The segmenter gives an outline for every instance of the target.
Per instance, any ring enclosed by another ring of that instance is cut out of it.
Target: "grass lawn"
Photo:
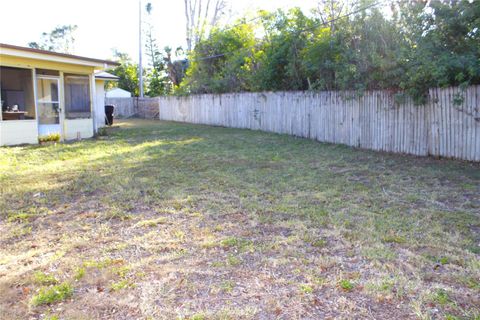
[[[378,153],[268,133],[165,122],[136,120],[121,122],[108,130],[108,135],[97,139],[59,145],[0,148],[0,319],[341,319],[480,319],[480,164]]]

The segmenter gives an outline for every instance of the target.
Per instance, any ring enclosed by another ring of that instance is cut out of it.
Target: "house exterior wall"
[[[0,146],[7,146],[25,144],[38,144],[38,131],[37,120],[11,120],[9,121],[0,121]]]
[[[92,119],[65,119],[64,124],[64,140],[73,140],[79,137],[82,139],[89,138],[93,137],[94,133],[93,127],[93,123]]]
[[[104,108],[105,104],[105,98],[104,81],[98,79],[95,81],[96,93],[94,109],[95,115],[95,120],[97,125],[97,129],[105,126],[105,112]]]

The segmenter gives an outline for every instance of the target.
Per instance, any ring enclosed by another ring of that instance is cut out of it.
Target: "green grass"
[[[310,285],[304,284],[302,284],[299,286],[301,291],[306,294],[310,294],[313,293],[313,289]]]
[[[73,278],[78,281],[79,280],[80,280],[85,276],[86,272],[86,268],[83,266],[81,267],[77,267],[75,270],[75,272]]]
[[[480,164],[380,153],[262,132],[155,121],[131,120],[118,123],[96,139],[52,145],[0,148],[0,281],[0,308],[8,318],[30,318],[29,301],[43,314],[54,314],[64,319],[80,314],[87,318],[119,318],[127,313],[130,318],[191,318],[199,314],[209,318],[297,318],[308,317],[411,318],[412,313],[422,316],[473,318],[479,314],[480,278]],[[32,281],[33,271],[52,270],[52,275],[75,285],[75,295],[71,295],[71,287],[62,287],[46,274]],[[370,313],[363,315],[366,298],[372,306]],[[61,311],[47,304],[63,300]],[[311,306],[318,302],[323,312]],[[446,295],[432,288],[444,288]],[[388,310],[388,305],[401,306]]]
[[[51,285],[56,284],[59,282],[58,281],[55,277],[55,276],[39,271],[35,272],[33,277],[36,284],[43,285]]]
[[[439,304],[440,305],[445,305],[451,301],[448,292],[442,289],[438,289],[433,296],[433,301]]]
[[[238,257],[234,255],[230,254],[230,256],[229,254],[226,260],[227,264],[228,265],[234,267],[239,266],[242,262],[241,258]]]
[[[34,295],[31,300],[31,304],[34,306],[46,305],[62,301],[72,296],[73,294],[73,287],[68,283],[61,283],[63,284],[56,285],[51,287],[41,288],[38,294]]]
[[[113,291],[117,291],[128,288],[133,286],[129,280],[125,279],[121,280],[117,281],[119,282],[115,282],[110,285],[110,289]]]
[[[22,223],[29,222],[35,215],[28,213],[16,213],[18,214],[13,214],[9,215],[8,220],[8,222],[20,222]]]
[[[352,291],[355,286],[355,284],[349,280],[347,279],[343,279],[339,281],[339,287],[344,290],[347,291]]]
[[[220,243],[220,245],[224,248],[234,248],[242,252],[250,251],[254,251],[255,250],[253,242],[251,240],[234,237],[228,237],[230,238],[223,239]]]
[[[146,227],[146,228],[150,227],[154,227],[161,224],[165,224],[167,221],[168,220],[164,217],[160,217],[160,218],[145,220],[138,222],[137,225],[139,227]]]
[[[235,287],[235,283],[232,281],[228,281],[230,280],[222,282],[221,286],[220,286],[223,291],[227,293],[231,293]]]

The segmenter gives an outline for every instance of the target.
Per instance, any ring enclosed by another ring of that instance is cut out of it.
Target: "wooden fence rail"
[[[167,97],[151,98],[150,109],[153,103],[158,103],[158,119],[257,130],[294,135],[324,142],[337,143],[374,150],[411,154],[424,156],[429,155],[476,161],[480,161],[480,86],[472,86],[464,90],[456,88],[430,89],[428,104],[419,106],[415,105],[409,99],[399,102],[392,93],[385,91],[369,91],[360,96],[354,92],[298,92],[248,93],[213,95],[194,95],[183,97]]]

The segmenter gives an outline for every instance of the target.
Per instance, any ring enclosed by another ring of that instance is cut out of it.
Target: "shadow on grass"
[[[153,208],[163,201],[180,197],[191,197],[197,199],[208,209],[220,211],[230,208],[260,213],[270,212],[315,218],[321,223],[353,224],[360,222],[368,224],[375,216],[377,229],[388,231],[394,225],[408,236],[417,236],[428,226],[415,227],[417,219],[423,219],[433,212],[446,226],[456,220],[455,224],[464,234],[478,227],[477,219],[480,202],[477,196],[480,188],[480,165],[472,163],[389,154],[360,150],[281,135],[244,130],[161,122],[151,123],[144,127],[140,123],[124,128],[111,129],[109,137],[50,147],[27,147],[15,151],[15,157],[18,162],[30,154],[28,161],[34,170],[9,170],[1,179],[3,185],[0,206],[6,213],[37,206],[47,206],[54,211],[66,204],[96,201],[103,206],[125,207],[129,212],[140,206]]]
[[[241,259],[231,255],[243,245],[260,253],[251,262],[264,264],[262,248],[253,248],[260,240],[262,246],[278,238],[281,255],[285,247],[296,249],[291,258],[302,262],[302,254],[311,254],[311,260],[320,263],[324,252],[307,250],[327,250],[332,259],[345,259],[347,264],[357,259],[367,259],[378,266],[399,266],[397,271],[411,260],[417,261],[418,273],[441,260],[456,263],[455,277],[475,270],[474,249],[479,240],[480,182],[480,164],[387,154],[322,143],[288,136],[243,130],[152,121],[144,127],[141,121],[109,130],[110,135],[102,138],[55,146],[13,148],[0,155],[1,185],[0,208],[4,217],[22,213],[17,219],[25,219],[33,228],[32,233],[16,237],[18,245],[28,246],[30,241],[41,241],[36,235],[42,235],[46,241],[42,248],[46,253],[59,240],[87,233],[99,241],[98,248],[86,243],[90,255],[108,254],[103,243],[117,236],[128,248],[130,231],[137,237],[135,246],[140,246],[144,236],[152,236],[152,260],[146,260],[161,265],[166,254],[171,264],[184,264],[184,244],[196,235],[187,233],[192,230],[199,234],[220,225],[230,226],[230,237],[239,248],[226,248],[227,256],[221,263],[231,273],[236,266],[243,268]],[[190,249],[201,254],[210,243],[192,243]],[[206,265],[193,265],[192,274],[206,268],[214,274],[217,267]],[[84,251],[73,246],[69,258],[81,259]],[[318,238],[326,229],[338,238]],[[145,223],[146,228],[138,231],[136,217]],[[137,256],[120,250],[126,259]],[[44,260],[36,266],[47,266],[51,260]],[[43,215],[37,224],[35,214]],[[407,274],[417,281],[421,276]],[[16,247],[10,239],[6,246]],[[280,263],[278,271],[285,271]]]

